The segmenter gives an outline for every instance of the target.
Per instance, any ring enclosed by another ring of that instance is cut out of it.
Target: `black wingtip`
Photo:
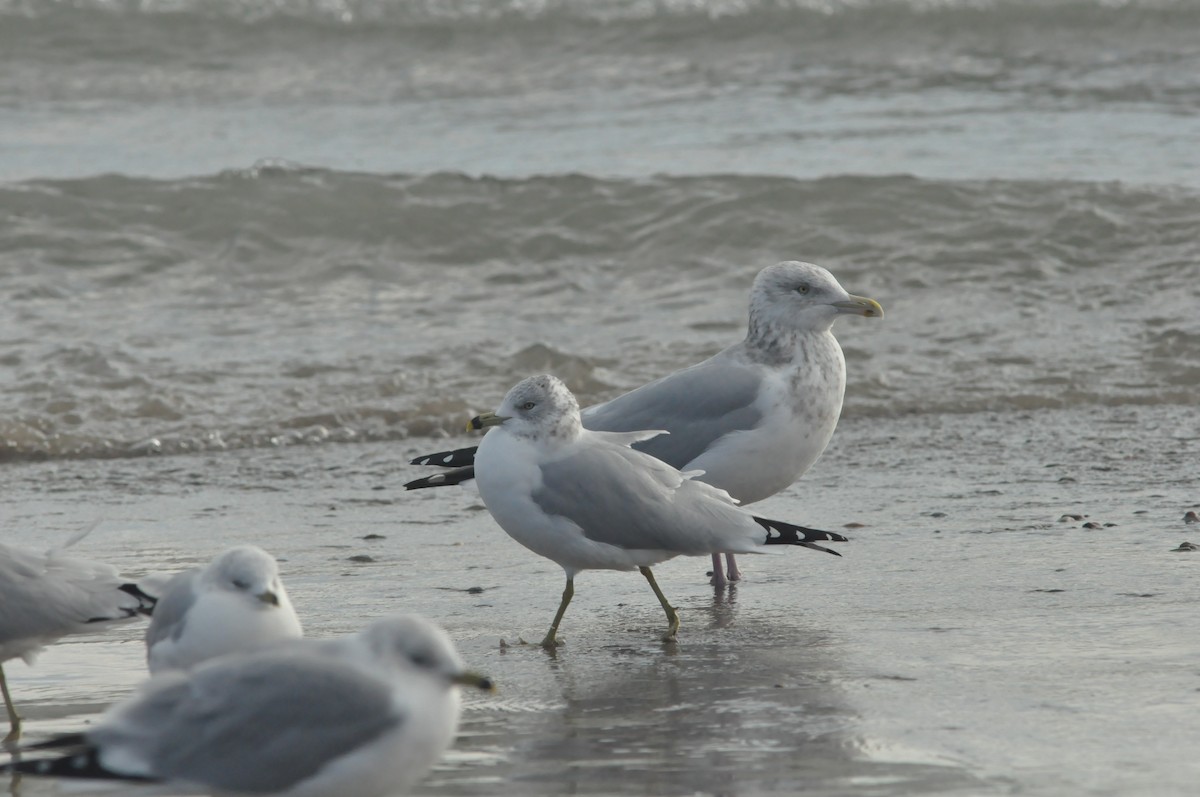
[[[410,461],[411,465],[436,466],[450,468],[455,468],[473,465],[477,446],[473,446],[450,451],[440,452],[419,457]]]
[[[813,543],[799,542],[797,545],[841,557],[841,553],[833,549],[817,545]]]
[[[465,467],[406,482],[403,486],[407,490],[451,486],[457,485],[475,478],[474,467]]]
[[[144,592],[135,583],[126,583],[118,586],[117,589],[137,599],[137,606],[125,607],[119,607],[114,614],[87,618],[86,623],[107,623],[119,620],[130,619],[139,616],[151,616],[158,599]]]
[[[840,556],[842,555],[834,550],[813,544],[816,541],[848,542],[848,538],[838,533],[804,527],[775,520],[754,516],[754,520],[769,533],[764,544],[769,545],[783,544],[796,545]]]
[[[137,584],[133,583],[126,583],[121,585],[118,589],[136,598],[139,602],[138,607],[134,610],[136,614],[151,616],[158,600],[157,597],[150,595],[139,588]]]
[[[24,751],[31,750],[61,750],[72,748],[86,747],[88,743],[86,737],[83,733],[72,733],[70,734],[62,734],[40,742],[22,745],[20,749]]]
[[[0,769],[0,773],[9,775],[16,774],[76,779],[142,782],[154,782],[155,779],[140,776],[117,773],[105,768],[99,759],[99,752],[94,748],[89,747],[75,753],[55,758],[46,758],[14,761]],[[23,749],[38,749],[37,744]]]
[[[440,474],[429,477],[425,477],[408,482],[403,485],[405,490],[413,490],[444,486],[444,478]]]

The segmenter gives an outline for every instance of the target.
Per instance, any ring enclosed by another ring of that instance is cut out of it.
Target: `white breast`
[[[749,504],[773,495],[791,485],[813,465],[828,445],[839,419],[845,390],[845,364],[841,349],[833,335],[826,333],[809,339],[795,365],[791,368],[764,372],[764,387],[757,402],[764,419],[756,428],[726,435],[685,466],[684,470],[704,470],[701,480],[723,488],[742,504]]]

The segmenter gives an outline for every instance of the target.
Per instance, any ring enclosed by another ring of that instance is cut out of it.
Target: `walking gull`
[[[151,673],[174,668],[186,669],[210,658],[237,652],[246,652],[286,639],[302,636],[301,625],[280,579],[276,560],[261,548],[246,545],[232,548],[222,553],[208,565],[177,574],[167,582],[146,633],[147,661]]]
[[[491,690],[491,681],[467,671],[445,632],[425,619],[409,615],[382,619],[338,642],[299,640],[261,651],[215,658],[188,671],[169,671],[150,679],[136,696],[109,709],[92,728],[24,748],[59,751],[63,757],[20,760],[9,765],[8,771],[55,777],[165,783],[170,790],[225,795],[302,795],[309,797],[379,797],[406,789],[422,777],[448,747],[456,730],[460,703],[459,684]]]
[[[513,539],[564,567],[567,580],[561,603],[542,645],[554,649],[558,626],[572,597],[574,575],[585,569],[640,570],[666,611],[669,626],[664,641],[674,639],[680,620],[656,583],[649,566],[676,556],[721,553],[762,553],[779,544],[799,545],[836,554],[815,544],[814,540],[846,541],[844,537],[753,516],[737,506],[727,492],[698,480],[700,472],[683,473],[649,454],[631,449],[631,444],[658,436],[660,431],[595,432],[583,428],[576,399],[561,381],[549,374],[524,379],[509,391],[497,411],[472,418],[470,428],[490,428],[475,455],[476,482],[482,499],[497,522]]]
[[[0,542],[0,686],[11,729],[4,742],[17,741],[21,732],[21,719],[12,701],[2,667],[3,662],[20,656],[28,665],[43,647],[64,636],[98,630],[112,623],[131,619],[141,614],[148,614],[153,606],[153,599],[141,592],[137,586],[122,579],[114,568],[108,564],[67,556],[61,548],[42,553]],[[82,533],[69,542],[64,548],[81,539]]]
[[[704,470],[699,479],[723,489],[744,506],[768,497],[790,486],[814,464],[831,438],[840,415],[845,386],[845,361],[831,327],[838,315],[884,316],[877,301],[847,293],[828,271],[816,265],[792,261],[764,268],[755,278],[750,294],[747,338],[704,361],[583,411],[582,424],[589,430],[625,432],[657,428],[671,433],[638,442],[633,446],[682,471]],[[408,489],[456,484],[474,478],[474,447],[420,457],[412,463],[464,468],[408,482]],[[720,557],[713,555],[713,584],[720,586],[726,583]],[[741,578],[732,553],[726,555],[730,581]]]

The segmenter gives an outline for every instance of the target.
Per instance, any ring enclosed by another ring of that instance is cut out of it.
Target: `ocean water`
[[[468,698],[459,742],[420,794],[642,795],[1191,794],[1200,775],[1200,634],[1195,633],[1198,553],[1173,550],[1200,534],[1183,516],[1200,504],[1200,5],[1186,0],[743,0],[423,0],[0,0],[0,536],[45,548],[98,521],[79,550],[135,573],[189,566],[241,541],[275,551],[310,634],[347,633],[383,611],[418,610],[448,627],[468,661],[500,682],[498,696]],[[658,645],[659,607],[636,575],[584,574],[555,658],[516,643],[543,635],[561,592],[561,571],[508,540],[468,491],[402,492],[417,454],[472,444],[462,425],[525,375],[550,370],[591,404],[709,355],[743,335],[748,285],[759,268],[787,258],[822,263],[852,292],[879,299],[887,317],[837,322],[849,369],[845,412],[828,452],[798,484],[759,506],[764,514],[846,532],[842,560],[805,551],[750,559],[744,584],[714,593],[694,559],[665,564],[659,580],[684,617],[678,646]],[[79,727],[142,680],[138,627],[53,646],[33,668],[5,668],[33,739]],[[27,779],[12,790],[34,797],[57,787]]]

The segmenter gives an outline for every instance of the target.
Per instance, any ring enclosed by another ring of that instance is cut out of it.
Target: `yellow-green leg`
[[[668,602],[658,585],[649,567],[643,566],[638,569],[649,583],[667,615],[669,625],[667,633],[663,637],[664,642],[675,641],[680,622],[677,612]]]
[[[544,649],[553,650],[559,645],[556,636],[559,625],[565,613],[567,607],[573,597],[573,578],[568,577],[566,583],[562,596],[561,602],[548,633],[541,643],[541,645]]]
[[[17,712],[13,703],[4,674],[3,667],[0,665],[0,693],[2,693],[6,708],[10,725],[10,733],[6,735],[2,741],[6,744],[18,741],[21,734],[21,717]]]

